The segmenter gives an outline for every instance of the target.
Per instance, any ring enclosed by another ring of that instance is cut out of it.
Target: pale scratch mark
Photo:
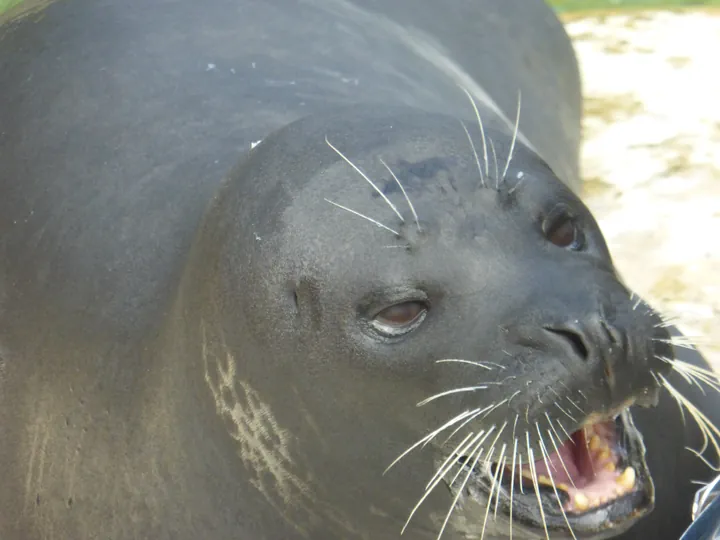
[[[23,508],[23,514],[31,503],[32,497],[31,491],[35,469],[35,462],[38,445],[38,441],[40,428],[40,424],[36,423],[33,430],[34,431],[33,440],[31,444],[26,477],[25,482],[25,502]]]

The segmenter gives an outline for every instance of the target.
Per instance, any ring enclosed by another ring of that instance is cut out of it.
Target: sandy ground
[[[720,49],[720,12],[693,12],[661,12],[589,17],[567,21],[567,28],[575,43],[583,75],[586,100],[585,137],[582,160],[583,174],[587,183],[585,198],[601,224],[617,265],[631,287],[657,307],[676,318],[681,326],[720,371],[720,82],[718,53]]]

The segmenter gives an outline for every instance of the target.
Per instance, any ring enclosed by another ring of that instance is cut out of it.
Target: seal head
[[[262,141],[234,170],[209,211],[197,241],[184,286],[187,333],[202,332],[205,375],[222,417],[235,406],[223,400],[222,381],[227,379],[236,394],[255,394],[272,412],[272,432],[295,425],[285,447],[295,466],[307,473],[297,492],[281,490],[283,472],[265,492],[290,523],[312,535],[314,523],[330,521],[318,509],[331,508],[339,536],[359,529],[373,532],[373,538],[394,538],[402,529],[412,537],[482,538],[509,535],[526,538],[573,534],[577,539],[614,537],[652,509],[654,496],[641,439],[627,407],[656,403],[660,377],[668,371],[669,337],[658,315],[626,288],[616,273],[600,230],[586,207],[535,154],[517,142],[511,132],[490,122],[483,126],[408,108],[351,107],[299,120]]]

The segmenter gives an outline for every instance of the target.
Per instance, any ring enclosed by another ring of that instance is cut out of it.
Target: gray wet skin
[[[667,346],[658,318],[619,282],[598,227],[577,196],[580,95],[577,65],[561,25],[542,2],[369,2],[117,1],[63,0],[26,17],[6,17],[0,29],[0,452],[0,538],[288,539],[395,539],[437,468],[468,433],[494,427],[494,455],[529,431],[534,454],[541,452],[534,430],[561,424],[572,433],[589,413],[605,414],[632,399],[649,406],[658,398],[655,376],[663,375],[714,421],[720,406],[713,392],[705,396],[669,371],[659,354],[706,366],[697,353]],[[624,501],[570,521],[578,538],[677,538],[689,520],[695,480],[710,478],[710,470],[682,447],[701,445],[698,432],[663,389],[656,408],[633,407],[632,416],[645,444],[652,483],[643,472],[641,450],[630,453],[644,490]],[[487,478],[480,470],[462,492],[442,538],[480,538],[487,504]],[[415,513],[403,537],[435,539],[457,492],[440,482]],[[441,436],[382,471],[419,439],[463,412],[500,403],[491,413],[462,427],[447,446]],[[515,494],[514,539],[545,538],[535,498]],[[390,331],[377,318],[391,305],[421,306],[416,322]],[[554,539],[570,536],[553,496],[543,495],[544,517]],[[490,515],[484,538],[503,538],[510,529],[506,496],[501,496],[496,520]],[[518,91],[523,91],[519,136],[505,176]],[[551,232],[558,221],[572,224],[577,241],[558,246]],[[488,141],[488,168],[474,109],[459,85],[469,89],[479,107]],[[653,484],[656,509],[633,526],[630,510],[649,511]],[[487,388],[441,396],[420,407],[416,404],[445,391],[472,386]],[[551,403],[572,403],[583,410],[570,419]],[[396,208],[397,212],[350,163],[360,168]],[[444,358],[486,363],[491,369],[460,362],[437,363]]]

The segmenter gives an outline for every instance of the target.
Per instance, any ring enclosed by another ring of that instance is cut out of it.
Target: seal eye
[[[393,336],[405,334],[418,326],[424,319],[427,313],[427,307],[423,302],[415,301],[407,301],[390,306],[377,313],[373,319],[372,323],[375,328],[384,334]]]
[[[584,242],[582,234],[576,220],[567,209],[561,208],[556,211],[552,212],[545,222],[544,232],[548,240],[556,246],[573,250],[582,250]]]

